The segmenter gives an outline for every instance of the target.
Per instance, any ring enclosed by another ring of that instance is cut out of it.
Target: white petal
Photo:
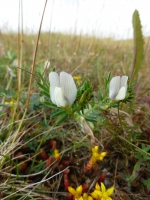
[[[128,76],[122,76],[121,79],[121,87],[125,87],[126,91],[127,90],[127,86]]]
[[[118,94],[120,87],[120,76],[115,76],[117,77],[113,77],[110,82],[109,87],[109,98],[113,100],[114,100],[116,95]]]
[[[51,101],[55,104],[56,104],[54,92],[56,87],[60,87],[60,83],[58,74],[55,72],[50,72],[49,74],[50,88],[50,95]]]
[[[123,100],[125,98],[126,94],[126,88],[125,87],[121,87],[121,88],[118,93],[115,99],[118,100]]]
[[[59,107],[66,107],[68,104],[68,102],[65,98],[61,88],[60,87],[56,87],[55,90],[54,94],[55,92],[55,97],[56,105]]]
[[[69,74],[65,72],[61,72],[60,75],[60,85],[64,94],[64,95],[67,100],[70,106],[75,100],[77,95],[77,90],[76,85],[72,76]]]

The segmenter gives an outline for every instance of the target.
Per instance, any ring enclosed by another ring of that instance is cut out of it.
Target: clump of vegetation
[[[56,34],[43,33],[39,36],[19,34],[1,34],[3,50],[0,54],[1,81],[0,92],[0,142],[0,199],[38,199],[87,200],[136,199],[149,199],[150,181],[149,172],[150,168],[149,121],[150,112],[149,83],[148,71],[149,59],[149,50],[147,43],[147,39],[142,37],[141,24],[138,11],[134,11],[133,18],[134,44],[129,41],[114,41],[110,39],[102,39],[71,35]]]

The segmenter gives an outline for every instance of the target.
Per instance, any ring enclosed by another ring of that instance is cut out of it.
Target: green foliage
[[[88,113],[85,117],[86,120],[94,123],[95,122],[97,122],[99,113],[101,113],[97,110],[93,110],[95,111],[91,111],[89,114]],[[85,112],[85,114],[86,114],[86,113]]]
[[[133,26],[134,36],[134,53],[133,64],[132,69],[131,78],[135,79],[137,76],[140,69],[142,65],[142,62],[144,58],[144,41],[142,33],[142,27],[138,11],[136,9],[133,14],[132,22]]]
[[[145,180],[144,179],[142,180],[143,184],[147,187],[148,192],[150,192],[150,178],[149,178]]]
[[[9,91],[4,88],[0,89],[0,97],[3,97],[8,99],[12,99],[15,95],[15,93],[13,89],[11,88]]]
[[[39,72],[37,72],[38,75],[42,84],[40,85],[45,85],[44,87],[44,88],[46,88],[47,90],[48,86],[48,85],[46,81],[46,79],[44,79],[43,75]],[[45,87],[46,86],[47,86],[47,87]],[[50,90],[48,90],[48,91],[49,91]]]
[[[149,154],[150,149],[150,145],[148,145],[142,144],[141,146],[141,150],[140,148],[136,148],[136,150],[135,157],[142,163],[140,164],[147,162],[145,161],[149,161],[150,159],[150,152]]]
[[[130,188],[132,184],[135,180],[136,179],[139,177],[140,173],[147,170],[149,171],[150,169],[150,164],[149,162],[150,158],[150,154],[148,153],[150,149],[150,145],[146,146],[145,144],[142,144],[142,148],[140,149],[141,148],[136,148],[136,152],[137,151],[135,155],[135,159],[136,157],[137,159],[138,160],[134,166],[133,170],[131,175],[127,175],[127,176],[121,173],[120,174],[125,181],[126,179],[129,188]],[[147,188],[150,189],[150,185],[149,178],[148,180],[144,180],[142,181]]]
[[[109,85],[111,77],[111,73],[107,73],[109,74],[105,74],[103,78],[103,84],[100,88],[97,93],[97,100],[99,104],[99,107],[105,109],[103,108],[108,108],[110,100],[108,97],[109,89]]]
[[[39,161],[39,163],[33,167],[32,168],[30,172],[33,173],[37,173],[44,169],[45,165],[46,164],[42,161]]]
[[[123,173],[119,173],[123,180],[124,179],[127,183],[128,189],[130,192],[132,184],[135,180],[136,179],[138,178],[141,166],[139,162],[137,162],[134,166],[133,170],[131,175],[127,175]]]
[[[36,110],[40,108],[39,95],[40,94],[32,94],[30,98],[30,107],[32,110]]]
[[[65,113],[63,114],[59,117],[58,118],[56,122],[55,121],[55,126],[60,124],[64,122],[68,117],[68,113]]]
[[[129,186],[139,175],[139,174],[141,166],[140,162],[137,162],[134,166],[132,173],[132,175],[127,179]]]
[[[88,80],[87,81],[86,80],[78,90],[77,95],[77,101],[79,101],[79,104],[82,106],[86,103],[89,98],[91,97],[92,91],[93,90],[91,82]]]
[[[58,108],[56,112],[55,110],[55,113],[52,114],[51,117],[54,118],[66,113],[66,111],[62,110],[58,110]]]
[[[57,106],[51,102],[49,101],[45,101],[44,100],[43,105],[46,105],[52,108],[57,108]]]
[[[124,103],[131,102],[134,100],[135,94],[134,90],[135,86],[135,82],[130,82],[127,89],[127,93],[126,97],[123,101]]]
[[[0,64],[4,66],[4,65],[8,64],[10,66],[12,63],[17,57],[17,56],[12,49],[9,49],[5,55],[1,58],[1,60]]]
[[[132,173],[129,177],[129,175],[125,177],[124,177],[127,182],[129,187],[130,187],[133,182],[133,180],[134,182],[136,178],[137,179],[141,172],[148,170],[149,172],[150,168],[150,162],[149,164],[150,158],[150,154],[148,153],[150,150],[150,145],[146,146],[145,144],[142,144],[142,148],[140,149],[141,148],[136,148],[136,152],[135,156],[138,160],[134,166]],[[149,178],[148,180],[144,180],[142,181],[147,188],[150,189],[150,185]]]
[[[39,142],[37,140],[31,140],[33,136],[29,136],[29,135],[25,136],[25,138],[24,138],[24,142],[27,142],[27,145],[32,151],[36,152],[36,150],[39,144]],[[31,141],[30,140],[31,140]],[[28,142],[29,141],[29,142]]]
[[[43,95],[48,98],[50,98],[49,89],[49,85],[46,81],[43,76],[39,71],[38,74],[38,75],[40,79],[40,81],[37,81],[37,83],[41,90],[42,95]]]
[[[39,82],[37,81],[38,86],[47,94],[49,93],[49,89],[45,86]]]
[[[106,96],[104,97],[108,96],[109,89],[109,85],[111,77],[111,73],[109,72],[108,74],[104,76],[104,84],[103,88],[104,86],[104,91],[103,96]]]

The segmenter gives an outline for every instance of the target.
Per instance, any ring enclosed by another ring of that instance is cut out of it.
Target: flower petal
[[[94,199],[98,199],[98,195],[95,191],[97,190],[94,190],[91,194],[91,195]]]
[[[66,107],[68,105],[68,101],[66,100],[62,90],[60,87],[56,87],[54,92],[55,102],[56,100],[56,105],[59,107]]]
[[[104,158],[107,154],[107,152],[103,152],[99,154],[99,159],[101,160],[105,159]]]
[[[120,79],[121,81],[120,76],[115,76],[117,77],[113,77],[110,82],[109,87],[109,98],[113,100],[115,99],[115,97],[117,94],[120,88]]]
[[[106,191],[105,185],[101,182],[101,189],[102,193],[105,193]]]
[[[112,195],[114,191],[114,187],[112,187],[108,189],[107,192],[108,196],[111,196]]]
[[[118,100],[123,100],[124,99],[126,95],[126,91],[125,87],[121,87],[121,88],[118,93],[115,99]]]
[[[93,199],[90,195],[89,197],[88,195],[87,200],[93,200]]]
[[[98,146],[94,146],[92,149],[93,154],[94,153],[98,153],[99,147]]]
[[[50,72],[49,74],[50,88],[50,95],[51,101],[55,104],[56,104],[55,97],[55,96],[54,92],[56,87],[60,87],[59,77],[57,73],[55,72]]]
[[[91,195],[94,199],[95,197],[94,198],[94,194],[95,196],[98,195],[98,197],[102,197],[103,195],[102,191],[94,190],[93,194],[92,192]]]
[[[121,87],[125,86],[123,87],[127,88],[127,86],[128,76],[122,76],[121,79]]]
[[[68,189],[69,193],[70,193],[75,196],[76,194],[76,190],[70,186],[68,186]]]
[[[76,189],[76,193],[78,196],[79,198],[81,196],[82,190],[83,189],[82,185],[78,186]]]
[[[121,87],[125,87],[125,94],[127,91],[127,86],[128,76],[122,76],[121,79]]]
[[[111,197],[107,197],[107,200],[112,200],[112,198]]]
[[[100,191],[101,189],[99,184],[97,183],[96,182],[95,189]]]
[[[77,94],[77,90],[76,85],[72,76],[69,74],[65,72],[61,72],[60,75],[60,84],[65,97],[68,101],[68,102],[70,105],[75,101]]]

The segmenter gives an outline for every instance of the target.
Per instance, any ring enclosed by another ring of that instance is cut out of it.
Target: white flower
[[[65,107],[72,104],[75,100],[77,95],[77,90],[76,85],[72,76],[69,74],[65,72],[61,72],[60,75],[60,76],[55,72],[50,72],[49,76],[50,86],[50,97],[52,102],[59,107]]]
[[[124,76],[120,77],[121,76],[115,76],[117,77],[113,77],[110,82],[109,89],[109,98],[113,100],[123,100],[125,98],[127,90],[127,86],[128,76]]]

